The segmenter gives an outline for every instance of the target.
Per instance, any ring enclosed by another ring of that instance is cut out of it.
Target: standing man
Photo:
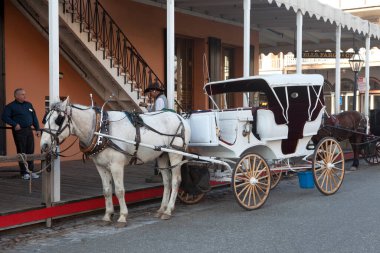
[[[14,92],[15,100],[5,106],[4,111],[2,116],[2,120],[7,124],[12,126],[12,132],[17,151],[17,153],[34,154],[34,138],[32,130],[32,125],[36,131],[36,135],[39,137],[41,134],[37,117],[34,109],[31,103],[26,101],[26,94],[25,90],[21,88],[17,88]],[[20,171],[22,179],[28,180],[30,177],[23,162],[19,162]],[[33,172],[34,166],[34,161],[28,161],[28,169]],[[39,178],[39,176],[35,173],[31,173],[32,178]]]
[[[168,104],[167,99],[164,93],[164,90],[160,88],[159,84],[156,80],[156,82],[149,85],[147,89],[144,90],[144,94],[148,95],[150,101],[154,100],[154,103],[153,103],[147,108],[149,112],[154,112],[159,111],[165,108],[167,108]],[[155,162],[154,175],[144,180],[148,183],[157,183],[162,182],[162,179],[159,173],[157,166],[157,161]]]

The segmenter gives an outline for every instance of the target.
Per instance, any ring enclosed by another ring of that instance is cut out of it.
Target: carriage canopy
[[[205,85],[204,89],[209,96],[227,93],[250,92],[262,92],[267,96],[268,102],[268,107],[279,115],[283,116],[282,120],[277,118],[277,121],[286,121],[284,123],[289,123],[289,109],[294,108],[295,109],[300,106],[308,108],[308,117],[310,121],[313,115],[319,113],[320,109],[324,106],[323,93],[322,91],[324,80],[322,76],[317,74],[289,74],[287,75],[250,76],[252,77],[232,79],[222,81],[212,82]]]

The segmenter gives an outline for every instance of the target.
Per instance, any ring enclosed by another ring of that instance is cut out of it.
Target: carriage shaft
[[[149,144],[141,143],[140,141],[139,146],[140,146],[152,149],[156,151],[160,151],[177,154],[192,158],[209,162],[222,165],[226,167],[228,170],[232,171],[232,169],[229,164],[223,161],[217,160],[213,157],[201,156],[185,152],[178,150],[167,148],[161,146],[157,146]],[[97,132],[93,134],[103,137],[120,141],[126,143],[134,145],[136,144],[136,142],[131,140],[128,140],[105,134]]]

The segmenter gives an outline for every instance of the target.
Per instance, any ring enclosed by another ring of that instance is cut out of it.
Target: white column
[[[175,54],[174,56],[175,46],[175,36],[174,15],[175,11],[174,4],[175,0],[167,0],[167,90],[168,108],[170,109],[174,109],[174,93],[175,77],[174,60]]]
[[[340,99],[341,93],[340,95],[341,87],[341,74],[340,61],[341,41],[341,25],[338,25],[336,28],[336,62],[335,81],[335,112],[337,115],[340,111]]]
[[[368,123],[369,115],[369,93],[370,87],[369,83],[370,79],[370,36],[371,35],[367,34],[365,44],[366,42],[366,48],[365,67],[365,71],[366,89],[365,94],[364,109],[364,113],[367,119],[367,123]],[[369,128],[367,124],[367,133],[368,135]]]
[[[243,61],[243,76],[245,77],[249,77],[250,73],[250,16],[251,4],[251,0],[244,0],[244,35],[243,42],[244,46]],[[249,105],[249,93],[246,93],[243,97],[243,107],[248,107]]]
[[[296,51],[296,72],[297,74],[301,74],[302,72],[302,33],[303,17],[302,13],[299,9],[297,12],[297,32]]]
[[[58,0],[49,0],[49,102],[50,106],[54,103],[60,101],[59,96],[59,12],[59,4]],[[60,201],[60,165],[60,161],[59,156],[54,162],[52,173],[52,178],[51,182],[52,186],[52,201],[55,202]]]

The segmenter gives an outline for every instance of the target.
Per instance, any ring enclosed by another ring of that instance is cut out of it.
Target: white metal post
[[[370,88],[369,84],[370,78],[370,36],[371,35],[367,34],[365,44],[366,42],[366,48],[365,67],[365,73],[366,89],[365,94],[364,109],[364,113],[367,119],[367,123],[368,122],[369,116],[369,92]],[[370,130],[368,126],[367,128],[367,135],[369,131]]]
[[[243,76],[245,77],[249,77],[250,73],[250,20],[251,0],[244,0],[244,35],[243,42],[244,46],[243,61]],[[248,107],[249,105],[249,93],[246,93],[243,97],[243,107]]]
[[[341,43],[341,25],[338,25],[336,28],[336,62],[335,81],[335,113],[340,113],[340,105],[341,77],[340,59]]]
[[[59,101],[59,37],[59,4],[58,0],[49,0],[49,102],[50,106],[54,103]],[[51,188],[52,186],[52,201],[55,202],[60,201],[60,161],[59,157],[54,160],[54,164],[53,169],[51,173],[53,178]]]
[[[302,35],[303,17],[302,13],[299,9],[297,12],[297,32],[296,51],[296,72],[297,74],[301,74],[302,72]]]
[[[175,19],[175,11],[174,4],[175,0],[167,0],[167,90],[168,108],[170,109],[174,109],[174,95],[175,75],[174,62],[175,54],[174,56],[175,46],[175,23],[174,25]]]

